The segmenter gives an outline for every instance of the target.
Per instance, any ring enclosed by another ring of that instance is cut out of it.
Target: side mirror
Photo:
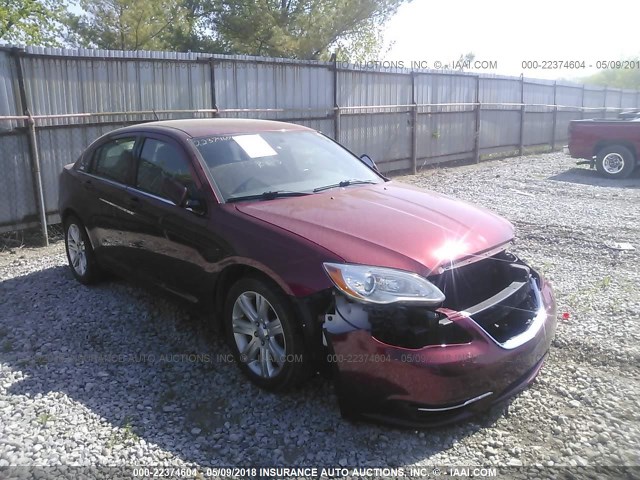
[[[184,206],[187,196],[188,192],[186,186],[174,179],[170,177],[165,177],[163,181],[162,190],[163,194],[169,199],[178,206]]]
[[[189,198],[191,199],[186,199],[184,203],[184,208],[189,210],[197,214],[204,214],[205,212],[205,208],[203,203],[201,200],[197,199]]]
[[[360,156],[361,161],[367,165],[368,167],[377,172],[379,172],[378,168],[374,161],[366,154],[364,154]]]

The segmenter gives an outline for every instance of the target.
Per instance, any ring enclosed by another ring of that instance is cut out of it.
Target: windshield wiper
[[[344,180],[338,183],[324,186],[316,188],[312,191],[315,193],[326,190],[334,188],[342,187],[346,187],[351,185],[362,184],[374,184],[378,182],[370,180],[347,179],[349,180]]]
[[[259,194],[240,196],[227,198],[225,202],[232,202],[250,200],[271,200],[276,198],[291,197],[311,195],[309,192],[304,192],[288,191],[280,190],[278,191],[266,191]]]

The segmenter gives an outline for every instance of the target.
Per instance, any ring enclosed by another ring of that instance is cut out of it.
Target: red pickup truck
[[[577,164],[589,164],[594,167],[603,175],[610,178],[627,178],[638,164],[638,156],[640,152],[640,118],[622,119],[608,120],[575,120],[570,122],[569,129],[569,138],[568,153],[574,158],[587,159]]]

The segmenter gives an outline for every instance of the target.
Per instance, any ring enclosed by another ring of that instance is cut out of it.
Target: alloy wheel
[[[234,339],[240,355],[240,360],[255,374],[265,379],[272,378],[280,373],[285,363],[286,357],[286,343],[281,321],[273,307],[265,297],[256,292],[248,291],[239,295],[234,304],[232,312],[232,328]]]
[[[67,245],[70,262],[73,269],[80,276],[84,276],[87,270],[87,256],[86,247],[79,228],[76,224],[73,223],[69,225],[67,232]]]

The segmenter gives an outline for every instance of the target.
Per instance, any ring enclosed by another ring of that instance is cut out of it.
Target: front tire
[[[84,226],[80,220],[75,216],[71,216],[64,222],[65,242],[65,248],[70,268],[75,278],[81,283],[87,285],[92,284],[98,281],[100,274],[99,266],[97,265],[92,247]]]
[[[599,173],[606,177],[614,179],[620,179],[627,178],[632,172],[635,166],[635,157],[632,151],[626,147],[619,145],[613,145],[602,149],[597,156],[596,167]]]
[[[231,287],[226,301],[224,315],[225,333],[235,359],[241,370],[249,380],[261,388],[272,391],[289,389],[298,385],[306,378],[307,368],[304,352],[304,343],[300,327],[296,322],[290,303],[284,294],[274,285],[259,278],[250,277],[240,280]]]

